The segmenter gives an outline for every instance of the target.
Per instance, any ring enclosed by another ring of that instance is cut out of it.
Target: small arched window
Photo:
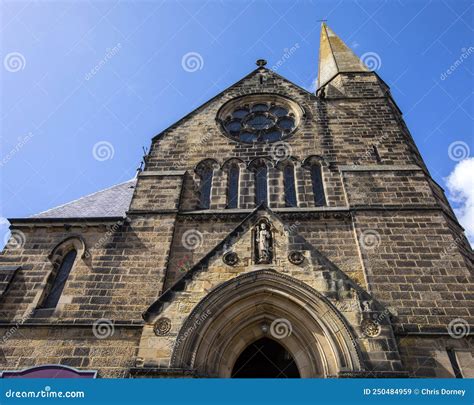
[[[227,208],[238,208],[239,192],[239,168],[237,164],[232,164],[229,169],[228,174],[228,189],[227,204]]]
[[[322,206],[326,205],[323,183],[322,178],[321,166],[318,164],[312,164],[310,168],[311,173],[312,187],[314,197],[315,205],[318,206]]]
[[[256,204],[258,205],[262,203],[268,205],[268,187],[267,183],[268,173],[267,167],[265,165],[261,165],[256,168],[255,173],[255,182]]]
[[[205,209],[210,209],[211,191],[213,174],[213,170],[211,167],[207,167],[202,170],[200,177],[200,184],[199,188],[200,196],[200,208]]]
[[[288,163],[284,168],[284,187],[285,205],[288,207],[296,207],[297,203],[295,185],[294,166]]]
[[[49,290],[47,292],[39,308],[44,309],[54,309],[57,305],[61,296],[63,290],[72,268],[77,255],[77,252],[74,248],[65,255],[56,273],[52,275],[51,281],[49,279],[48,286]]]

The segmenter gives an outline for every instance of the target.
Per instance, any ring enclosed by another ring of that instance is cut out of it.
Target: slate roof
[[[32,216],[29,218],[81,218],[114,217],[124,217],[129,208],[136,182],[136,178],[128,181],[94,193],[57,207],[48,210]]]

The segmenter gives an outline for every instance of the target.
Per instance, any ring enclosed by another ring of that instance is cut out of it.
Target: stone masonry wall
[[[102,339],[97,338],[93,333],[93,326],[81,327],[70,325],[66,327],[41,327],[24,324],[17,329],[6,328],[0,326],[0,336],[5,336],[9,330],[11,335],[2,345],[0,352],[0,370],[15,370],[49,364],[59,364],[86,370],[98,370],[98,378],[121,378],[128,377],[129,369],[134,366],[141,332],[141,328],[133,328],[114,327],[113,334]]]
[[[429,336],[404,336],[399,338],[399,348],[404,364],[412,377],[436,378],[451,378],[455,377],[452,365],[447,353],[447,348],[454,351],[456,356],[458,365],[464,378],[474,378],[474,341],[472,338],[458,339],[454,339],[447,336],[440,336],[433,335]]]
[[[454,318],[461,318],[474,326],[474,303],[471,252],[441,189],[432,183],[399,113],[380,79],[373,73],[341,75],[335,78],[325,98],[318,98],[268,70],[258,70],[165,131],[153,141],[144,172],[140,174],[127,218],[122,224],[77,222],[12,227],[24,235],[25,244],[19,249],[7,248],[0,256],[0,266],[19,266],[0,300],[0,315],[3,322],[23,321],[21,332],[9,339],[4,349],[9,368],[21,368],[36,364],[59,363],[82,368],[99,369],[101,376],[126,376],[128,368],[134,365],[139,335],[133,325],[143,326],[141,314],[173,283],[216,245],[255,208],[253,197],[253,174],[244,166],[257,157],[267,157],[277,169],[282,163],[275,158],[274,144],[241,144],[227,137],[216,122],[217,112],[223,104],[234,97],[256,93],[277,93],[295,100],[305,111],[300,127],[283,143],[296,162],[297,208],[283,208],[280,175],[272,170],[270,206],[283,222],[284,230],[293,229],[298,236],[290,237],[289,245],[306,251],[312,267],[289,267],[282,254],[279,270],[326,292],[336,300],[349,292],[347,277],[391,310],[404,362],[415,376],[445,375],[429,350],[434,344],[441,351],[450,345],[473,351],[469,338],[451,341],[446,338],[447,327]],[[37,307],[53,267],[48,257],[55,246],[66,238],[81,235],[91,256],[77,258],[66,284],[57,311],[49,318],[24,317]],[[214,179],[211,206],[217,211],[206,214],[189,213],[198,209],[198,187],[194,170],[198,163],[209,158],[217,162],[219,178]],[[232,157],[242,161],[240,211],[231,216],[224,212],[225,200],[221,194],[226,188],[223,166]],[[321,162],[327,206],[315,209],[308,172],[301,166],[309,156],[315,156]],[[102,317],[126,325],[110,339],[100,340],[91,335],[91,324]],[[196,295],[175,316],[180,320],[205,293],[206,281],[205,276],[191,286]],[[236,274],[216,262],[213,283],[229,279]],[[407,336],[406,333],[439,333],[435,340],[420,336]],[[389,361],[386,355],[366,342],[365,347]],[[49,328],[29,327],[32,321],[48,323]],[[87,324],[81,332],[73,323]]]
[[[415,332],[437,330],[446,333],[450,322],[456,318],[462,318],[471,325],[474,325],[474,312],[473,277],[457,247],[452,234],[447,225],[445,217],[439,212],[407,211],[392,212],[382,210],[375,214],[370,212],[358,212],[355,217],[357,234],[361,243],[361,251],[372,294],[388,307],[395,316],[394,320],[397,330]]]
[[[6,249],[2,255],[2,261],[22,266],[17,272],[8,291],[0,300],[3,321],[15,319],[36,308],[43,293],[47,279],[53,267],[48,257],[53,247],[68,237],[79,234],[84,238],[90,257],[77,258],[64,288],[59,305],[51,320],[58,322],[79,320],[84,321],[102,318],[141,322],[141,312],[160,295],[174,226],[174,215],[144,215],[136,216],[131,214],[128,221],[114,231],[109,230],[115,225],[104,226],[72,227],[66,231],[63,227],[51,227],[21,228],[25,236],[25,245],[20,249]]]
[[[272,144],[244,144],[236,142],[225,135],[215,121],[219,108],[227,101],[235,97],[253,93],[277,93],[292,98],[304,108],[306,115],[295,134],[284,142],[289,145],[292,155],[302,160],[311,155],[317,155],[340,164],[351,164],[366,157],[368,163],[376,163],[369,155],[373,144],[378,144],[383,164],[412,164],[414,160],[411,150],[401,130],[393,109],[387,99],[383,98],[332,100],[321,100],[267,70],[249,76],[223,94],[214,99],[162,133],[153,142],[145,170],[192,170],[200,161],[211,157],[221,164],[227,159],[236,157],[248,162],[258,156],[272,156]],[[377,78],[368,76],[363,79],[372,86],[380,86]],[[259,80],[261,74],[265,79],[261,85]]]

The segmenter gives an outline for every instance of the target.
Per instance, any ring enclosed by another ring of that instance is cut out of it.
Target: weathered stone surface
[[[331,61],[345,60],[334,76],[316,96],[261,67],[154,138],[144,169],[139,175],[125,218],[36,218],[13,221],[12,229],[23,234],[21,246],[8,246],[0,256],[0,266],[19,267],[13,275],[3,277],[0,313],[4,368],[15,369],[48,363],[65,364],[84,369],[97,369],[102,377],[127,377],[132,367],[134,376],[182,376],[229,375],[232,359],[243,346],[259,337],[262,322],[276,317],[292,319],[294,335],[311,342],[299,320],[292,317],[297,310],[310,324],[317,316],[329,331],[343,330],[346,347],[358,347],[360,354],[341,353],[348,362],[345,370],[323,369],[322,364],[301,364],[306,376],[389,375],[406,372],[413,376],[452,376],[454,371],[445,349],[454,347],[464,374],[472,377],[472,334],[451,337],[453,320],[472,331],[474,324],[472,251],[441,188],[432,180],[388,90],[379,77],[365,68],[353,69],[355,62],[331,31],[332,43],[322,43],[322,70],[335,71]],[[219,110],[229,100],[251,94],[284,96],[299,104],[305,113],[297,130],[280,143],[239,143],[228,136],[216,120]],[[180,344],[206,325],[209,337],[218,326],[223,334],[236,344],[209,368],[202,359],[176,371],[172,358],[178,358]],[[51,254],[66,240],[75,239],[84,247],[70,273],[55,311],[36,311],[59,265]],[[226,323],[211,314],[204,319],[195,319],[201,304],[218,311],[209,301],[221,299],[218,290],[246,284],[254,275],[259,284],[259,297],[240,308],[237,294],[232,302],[221,301],[229,311]],[[271,222],[274,241],[272,264],[256,265],[253,226],[263,216]],[[268,208],[256,207],[255,166],[259,158],[268,165]],[[209,158],[213,172],[209,210],[200,208],[201,180],[195,168]],[[228,169],[233,161],[240,169],[237,208],[228,209]],[[326,205],[316,206],[309,163],[317,161],[321,168]],[[285,201],[284,166],[291,163],[294,168],[297,207],[288,207]],[[114,324],[115,335],[100,340],[92,333],[93,323],[102,318]],[[153,331],[153,323],[159,315],[171,319],[170,333],[157,337]],[[380,335],[369,337],[361,326],[367,318],[380,324]],[[296,250],[305,256],[301,264],[290,263],[287,255]],[[235,252],[239,261],[231,266],[222,261],[224,253]],[[256,324],[244,326],[243,313]],[[276,144],[286,151],[283,160],[279,154]],[[338,51],[330,48],[337,41]]]

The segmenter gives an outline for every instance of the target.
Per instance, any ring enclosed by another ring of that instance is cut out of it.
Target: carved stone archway
[[[212,377],[230,377],[235,362],[244,349],[254,341],[266,337],[276,339],[293,357],[302,378],[337,376],[342,371],[363,371],[359,350],[355,339],[344,319],[328,300],[304,283],[271,270],[259,270],[254,272],[244,274],[221,285],[209,293],[194,309],[182,327],[177,337],[171,361],[171,368],[193,369],[200,375]],[[203,321],[203,314],[207,315]]]

